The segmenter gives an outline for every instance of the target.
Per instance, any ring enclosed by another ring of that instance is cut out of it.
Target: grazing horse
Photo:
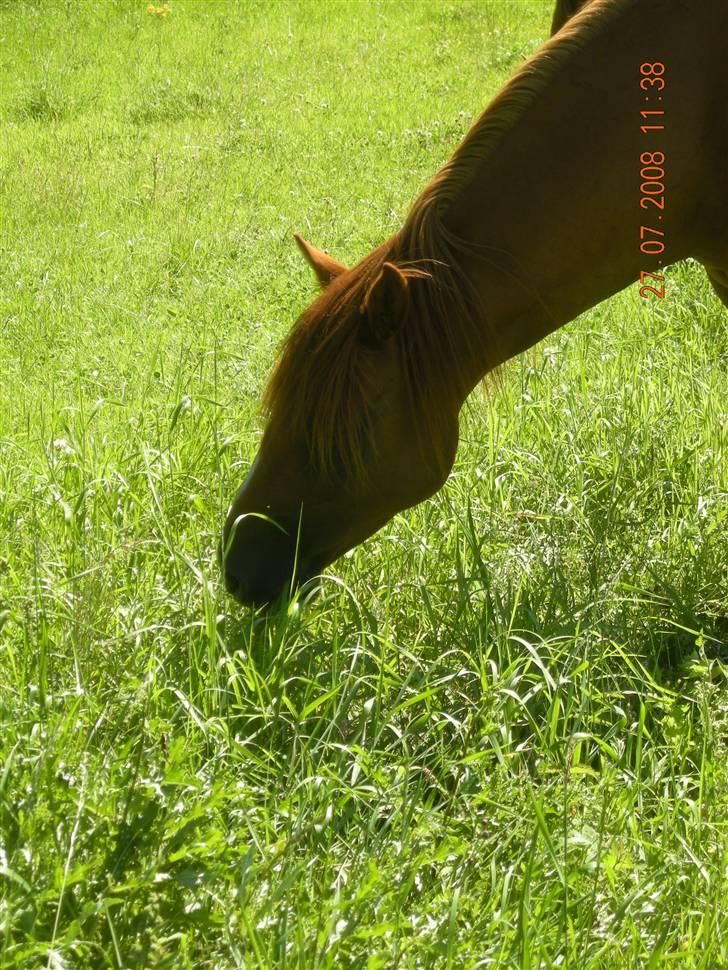
[[[222,535],[223,569],[228,590],[242,603],[263,604],[312,576],[383,526],[392,516],[432,495],[445,482],[457,450],[459,409],[474,386],[489,371],[636,280],[654,287],[648,298],[658,299],[663,266],[690,256],[702,262],[720,299],[728,306],[728,119],[727,0],[586,0],[558,0],[551,39],[524,64],[472,127],[455,153],[415,201],[402,228],[351,269],[297,236],[296,241],[321,284],[321,294],[296,322],[281,351],[264,395],[267,421],[258,455],[232,504]]]

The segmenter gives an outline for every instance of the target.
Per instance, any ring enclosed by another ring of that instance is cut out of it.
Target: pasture
[[[292,239],[294,230],[352,264],[400,225],[409,205],[499,87],[547,37],[553,4],[534,2],[292,3],[171,0],[168,7],[139,0],[20,0],[0,3],[0,832],[0,966],[11,968],[551,968],[728,967],[728,355],[727,316],[699,266],[686,262],[667,271],[667,299],[647,303],[632,286],[507,365],[465,406],[457,461],[445,488],[327,569],[321,593],[268,614],[242,609],[225,595],[215,557],[222,521],[260,441],[259,398],[278,346],[316,287]]]

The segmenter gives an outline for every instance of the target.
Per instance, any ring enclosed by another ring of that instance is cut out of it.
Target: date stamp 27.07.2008
[[[640,91],[647,106],[640,111],[642,122],[640,129],[651,149],[640,152],[640,182],[639,205],[648,215],[642,217],[639,229],[640,251],[643,255],[652,257],[656,260],[655,271],[664,264],[665,242],[664,218],[666,209],[665,181],[666,159],[664,151],[658,150],[659,139],[665,130],[665,119],[664,94],[666,86],[664,62],[645,62],[640,65]],[[665,299],[665,277],[660,272],[644,270],[640,272],[640,297]]]

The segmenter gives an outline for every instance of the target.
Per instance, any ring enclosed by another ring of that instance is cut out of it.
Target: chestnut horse
[[[317,276],[323,291],[295,324],[285,343],[265,393],[267,422],[257,457],[232,504],[222,536],[224,574],[228,590],[242,603],[262,604],[314,575],[381,527],[399,511],[422,501],[443,486],[458,445],[458,412],[469,393],[487,372],[638,279],[659,291],[663,265],[692,256],[703,263],[722,302],[728,306],[728,58],[728,0],[692,4],[676,0],[559,0],[553,22],[554,36],[523,65],[470,130],[456,152],[416,200],[402,228],[351,269],[296,236],[297,242]]]

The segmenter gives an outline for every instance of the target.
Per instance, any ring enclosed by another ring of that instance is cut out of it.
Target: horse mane
[[[449,161],[442,167],[416,199],[401,229],[352,268],[338,276],[299,318],[285,340],[263,395],[263,407],[270,427],[281,422],[288,435],[305,439],[317,471],[332,482],[362,486],[367,480],[368,455],[372,442],[372,398],[367,355],[372,352],[361,339],[361,309],[368,289],[387,261],[395,264],[409,281],[409,309],[397,332],[403,381],[419,426],[414,430],[423,445],[423,459],[431,461],[433,443],[443,440],[437,426],[459,406],[468,391],[460,362],[477,356],[489,371],[498,362],[498,336],[461,265],[463,255],[474,255],[529,287],[528,279],[506,252],[465,241],[447,226],[447,213],[454,200],[471,186],[505,132],[514,125],[545,86],[615,7],[631,0],[593,0],[570,23],[527,60],[475,122]],[[446,471],[446,456],[436,453],[433,460]]]

